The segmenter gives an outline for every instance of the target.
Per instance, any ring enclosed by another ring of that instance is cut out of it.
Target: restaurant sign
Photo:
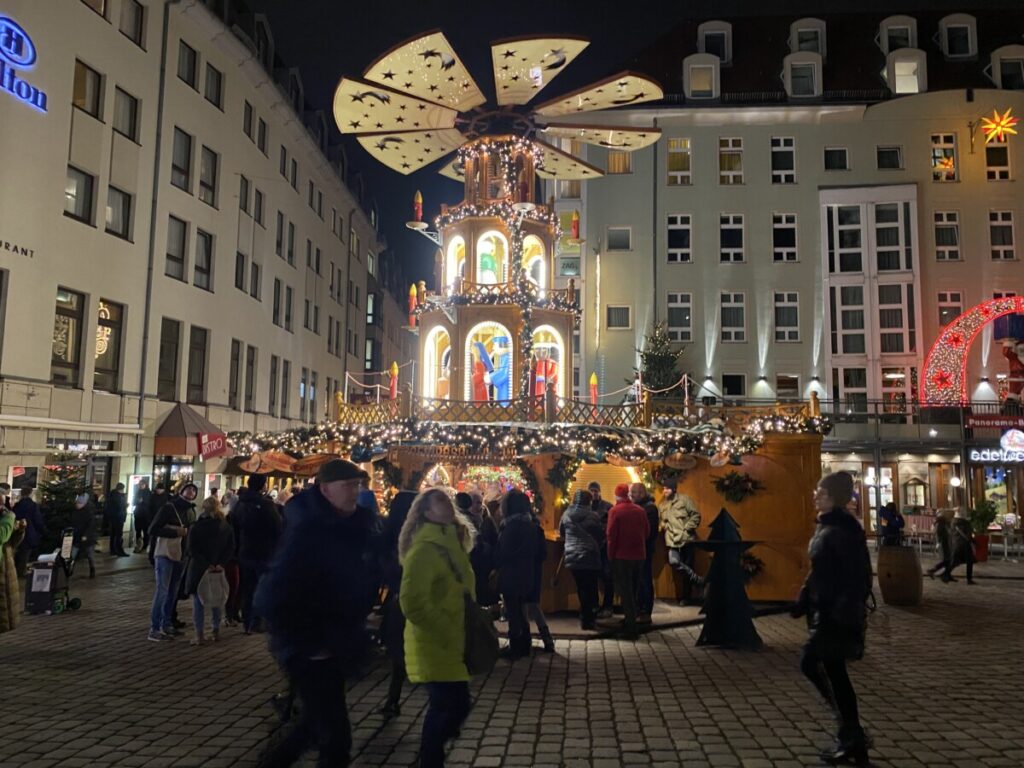
[[[970,449],[969,458],[971,462],[992,463],[1024,463],[1024,431],[1016,429],[1010,429],[1001,437],[999,449]]]

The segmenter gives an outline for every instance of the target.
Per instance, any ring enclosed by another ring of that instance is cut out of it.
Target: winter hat
[[[355,480],[369,480],[369,475],[357,465],[352,462],[341,459],[335,459],[328,462],[321,467],[316,476],[316,483],[321,484],[338,481]]]
[[[841,508],[846,506],[854,496],[854,484],[852,475],[844,471],[841,471],[824,476],[818,485],[827,492],[829,497],[835,506]]]
[[[247,480],[247,487],[251,490],[258,492],[262,491],[266,485],[267,479],[266,475],[258,474],[250,474]]]
[[[464,512],[469,510],[472,506],[472,498],[468,493],[460,492],[455,495],[455,505],[457,509]]]
[[[621,483],[615,486],[615,496],[617,500],[627,500],[629,493],[629,485],[625,483]]]
[[[90,498],[89,493],[82,493],[76,496],[75,501],[76,505],[83,506],[89,502]]]

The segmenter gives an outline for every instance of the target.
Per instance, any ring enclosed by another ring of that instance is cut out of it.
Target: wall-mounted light
[[[930,437],[935,438],[938,434],[937,429],[931,428],[928,433]]]
[[[705,377],[705,381],[708,381],[713,380],[713,376],[710,374],[706,374]]]
[[[983,376],[979,378],[981,382],[988,383],[989,381],[989,377],[987,376]]]
[[[958,476],[951,477],[949,482],[951,486],[955,488],[959,488],[962,484],[962,479]]]
[[[814,382],[820,381],[820,377],[817,375],[815,375],[811,377],[812,381],[816,381]]]
[[[767,379],[766,375],[762,374],[763,375],[758,376],[758,380],[761,381],[767,381]]]

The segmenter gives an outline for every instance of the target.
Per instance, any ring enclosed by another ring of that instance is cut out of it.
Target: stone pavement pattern
[[[805,627],[784,615],[757,619],[766,648],[754,654],[694,648],[699,628],[689,627],[646,634],[639,642],[559,640],[556,656],[537,655],[529,662],[501,663],[487,679],[474,681],[475,707],[448,759],[451,766],[747,766],[814,766],[831,724],[796,667]],[[146,571],[128,571],[77,583],[73,593],[83,598],[84,608],[74,615],[27,617],[17,631],[0,636],[0,673],[3,707],[0,765],[7,767],[252,766],[276,721],[266,700],[283,685],[262,638],[227,629],[221,643],[193,649],[182,639],[159,645],[145,640],[152,578]],[[974,586],[926,581],[926,605],[912,609],[882,607],[870,624],[867,658],[852,667],[865,723],[876,739],[875,766],[1024,766],[1024,734],[1018,720],[1024,682],[1019,652],[1024,619],[1024,581],[987,579]],[[355,738],[354,765],[414,766],[425,694],[407,685],[401,717],[386,724],[375,711],[385,696],[388,665],[381,661],[350,687],[349,699]]]

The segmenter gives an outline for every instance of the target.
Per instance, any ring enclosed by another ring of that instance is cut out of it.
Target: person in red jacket
[[[636,586],[646,558],[646,542],[650,532],[650,526],[644,509],[629,500],[629,486],[623,482],[615,487],[616,503],[609,512],[607,526],[607,541],[608,557],[611,562],[616,591],[620,594],[625,615],[624,624],[625,636],[629,639],[637,638],[636,619]]]

